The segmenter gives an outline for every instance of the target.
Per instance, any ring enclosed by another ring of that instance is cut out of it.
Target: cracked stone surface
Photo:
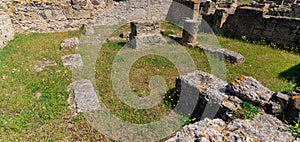
[[[73,108],[74,107],[77,111],[77,112],[81,112],[83,113],[93,111],[100,107],[98,98],[93,86],[92,82],[89,80],[82,80],[74,82],[70,85],[72,89],[72,94],[70,95],[69,102]]]
[[[271,115],[264,114],[264,115],[257,116],[252,120],[245,120],[237,119],[227,124],[221,119],[210,119],[206,118],[203,120],[186,126],[178,132],[173,137],[165,142],[183,142],[187,141],[215,142],[227,141],[234,142],[247,142],[270,141],[280,141],[293,142],[294,138],[287,130],[287,126],[275,117]]]
[[[273,94],[273,93],[271,90],[264,86],[259,82],[255,79],[249,76],[243,76],[244,75],[241,76],[233,82],[229,83],[228,84],[226,87],[229,91],[232,94],[238,97],[243,100],[252,102],[260,105],[263,106],[268,103]]]
[[[69,68],[75,68],[83,66],[83,62],[80,54],[69,54],[71,55],[66,55],[61,58],[63,63],[64,67]]]

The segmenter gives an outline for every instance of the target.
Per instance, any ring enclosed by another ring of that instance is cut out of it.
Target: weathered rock
[[[63,50],[67,50],[76,48],[79,44],[79,39],[75,37],[71,38],[65,39],[61,42],[61,49]]]
[[[227,125],[223,120],[219,119],[214,119],[212,120],[207,118],[202,121],[191,124],[184,127],[183,129],[176,133],[177,134],[166,142],[171,142],[184,141],[187,139],[190,141],[196,141],[197,139],[203,141],[211,141],[215,142],[224,141],[243,141],[247,142],[266,141],[280,141],[284,140],[285,141],[292,142],[294,138],[287,130],[287,126],[279,120],[273,116],[264,114],[265,115],[257,116],[252,120],[244,120],[238,119],[234,120]]]
[[[237,110],[240,106],[238,105],[243,102],[237,98],[233,96],[228,96],[225,91],[226,82],[210,74],[200,71],[196,71],[187,75],[181,76],[176,79],[176,89],[180,91],[180,98],[179,102],[188,102],[183,104],[181,111],[187,112],[188,110],[183,109],[188,108],[193,110],[191,117],[200,120],[201,118],[208,117],[213,118],[216,116],[223,117],[227,118],[224,113],[229,109],[229,110],[233,111]],[[196,104],[196,106],[192,105]]]
[[[201,49],[199,50],[202,50],[209,54],[212,54],[218,56],[219,54],[220,58],[225,58],[226,61],[233,64],[239,64],[244,62],[245,60],[244,56],[243,56],[239,53],[226,49],[222,48],[218,48],[206,45],[200,45],[197,47]]]
[[[185,20],[184,23],[182,37],[182,43],[186,44],[187,43],[195,43],[196,41],[197,36],[198,32],[198,27],[200,23],[199,21],[193,20]]]
[[[73,90],[72,91],[74,95],[73,96],[74,102],[73,106],[77,109],[77,112],[84,112],[82,113],[93,111],[99,108],[100,107],[98,98],[93,86],[93,85],[90,80],[81,80],[72,83],[71,86]]]
[[[87,0],[71,0],[71,5],[72,3],[73,8],[78,10],[85,6],[86,6],[87,2]]]
[[[45,58],[39,61],[33,66],[33,70],[36,72],[40,72],[41,71],[46,67],[52,66],[56,66],[57,65],[56,62],[53,61]]]
[[[75,68],[83,66],[83,62],[80,54],[73,54],[69,55],[66,55],[62,57],[62,60],[64,67],[69,68]]]
[[[278,92],[277,93],[273,95],[269,102],[268,106],[266,107],[266,111],[269,113],[273,114],[277,114],[281,113],[285,110],[286,110],[291,99],[291,96],[290,95]]]
[[[286,120],[295,120],[299,118],[300,108],[300,93],[299,95],[293,96],[291,102],[290,100],[290,104],[287,107],[285,114]]]
[[[0,13],[0,49],[4,47],[8,42],[14,38],[14,31],[12,23],[9,16],[3,13]]]
[[[233,82],[229,83],[228,84],[226,87],[232,95],[234,95],[238,97],[243,100],[255,103],[261,105],[259,106],[263,106],[268,103],[273,94],[271,90],[265,87],[259,82],[253,78],[248,76],[243,76],[243,75]]]
[[[286,16],[277,16],[278,14],[282,14],[286,15],[288,13],[282,12],[275,12],[272,10],[279,11],[267,6],[255,7],[240,5],[235,8],[232,4],[232,8],[219,8],[213,13],[203,16],[206,22],[213,28],[214,32],[222,32],[226,36],[237,38],[241,38],[244,37],[244,39],[258,41],[263,41],[267,43],[271,43],[276,45],[283,46],[298,47],[300,47],[299,41],[300,37],[297,36],[300,30],[296,28],[300,23],[299,18],[290,17]],[[279,7],[275,9],[283,9]]]
[[[165,44],[165,40],[160,33],[160,23],[157,21],[151,22],[147,21],[145,22],[131,22],[131,27],[130,40],[129,44],[131,48],[138,49],[152,47],[158,46],[163,44],[164,42]]]

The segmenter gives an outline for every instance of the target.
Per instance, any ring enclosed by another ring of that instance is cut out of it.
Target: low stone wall
[[[218,10],[213,14],[204,16],[203,19],[206,20],[215,32],[221,32],[227,36],[236,38],[240,38],[243,36],[247,39],[259,41],[263,40],[268,43],[271,43],[282,46],[300,47],[300,27],[299,29],[300,22],[299,18],[286,17],[265,15],[263,10],[258,8],[244,7],[238,7],[234,13],[227,16],[225,20],[224,20],[222,15],[226,15],[226,10]],[[225,23],[221,23],[222,20]]]
[[[163,0],[159,1],[149,0],[129,0],[125,2],[119,2],[118,5],[105,10],[97,17],[96,24],[105,25],[114,25],[128,23],[132,21],[138,20],[141,21],[158,21],[165,20],[171,4],[173,0]]]
[[[16,33],[41,32],[55,32],[68,31],[77,29],[83,25],[81,24],[93,22],[97,16],[102,10],[111,6],[113,2],[112,0],[109,0],[102,3],[93,3],[89,0],[88,1],[84,0],[79,1],[71,0],[73,1],[63,3],[55,2],[39,2],[35,1],[27,2],[11,3],[7,3],[8,6],[7,13],[11,13],[10,14]]]
[[[8,15],[4,14],[5,13],[0,13],[0,49],[4,47],[8,42],[9,41],[13,39],[14,37],[14,31],[11,20]]]
[[[22,1],[20,0],[15,2],[9,1],[2,2],[2,5],[5,5],[4,11],[9,14],[11,18],[16,32],[18,33],[41,32],[57,32],[68,31],[77,29],[86,23],[90,23],[104,25],[112,25],[128,23],[134,20],[165,20],[168,14],[172,0],[153,1],[151,0],[135,0],[119,1],[117,2],[113,0],[73,0],[57,2],[53,1],[51,2],[33,0],[29,1]]]
[[[233,37],[240,38],[243,36],[246,36],[246,38],[254,40],[265,40],[266,42],[273,43],[279,45],[291,46],[293,47],[295,46],[300,47],[300,31],[299,27],[300,23],[300,19],[298,18],[285,17],[271,16],[263,15],[263,11],[259,9],[247,8],[238,8],[235,13],[228,16],[226,21],[223,25],[223,33]]]

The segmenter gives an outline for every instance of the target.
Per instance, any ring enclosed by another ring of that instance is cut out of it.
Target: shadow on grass
[[[280,77],[288,80],[288,81],[296,83],[298,87],[300,84],[300,64],[299,64],[297,65],[296,65],[285,71],[280,73],[279,76]]]

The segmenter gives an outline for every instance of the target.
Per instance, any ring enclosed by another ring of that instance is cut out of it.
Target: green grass
[[[71,71],[66,69],[62,66],[61,57],[62,56],[73,52],[60,51],[59,46],[61,40],[68,37],[79,36],[81,32],[77,31],[77,32],[45,34],[27,34],[16,35],[15,39],[8,44],[3,50],[0,50],[0,75],[1,79],[0,96],[0,134],[1,132],[0,141],[43,141],[74,140],[103,139],[102,135],[98,133],[90,127],[82,116],[75,117],[71,117],[68,107],[67,99],[69,94],[67,91],[67,86],[71,83],[72,75]],[[32,65],[44,58],[46,58],[56,62],[58,66],[46,67],[42,72],[34,72]],[[41,93],[41,96],[36,95]]]
[[[75,32],[19,35],[4,48],[0,52],[0,77],[1,83],[0,94],[0,110],[1,114],[0,121],[0,141],[88,141],[108,141],[102,135],[91,127],[82,115],[72,117],[68,107],[67,99],[69,94],[66,90],[72,79],[72,71],[62,67],[61,56],[75,52],[73,51],[60,51],[59,46],[62,39],[69,37],[80,36],[80,30]],[[274,91],[280,91],[299,83],[299,72],[300,56],[296,54],[276,49],[263,45],[251,44],[243,41],[226,38],[219,36],[212,39],[218,39],[222,47],[241,53],[246,59],[245,63],[234,66],[227,63],[227,81],[232,81],[242,74],[253,76],[264,85]],[[99,94],[103,101],[110,111],[126,121],[137,123],[145,123],[161,119],[164,116],[170,111],[170,107],[163,102],[151,109],[145,110],[137,110],[128,106],[119,100],[112,90],[111,78],[110,74],[111,64],[116,54],[122,47],[125,43],[113,43],[105,43],[99,52],[99,56],[96,67],[96,83],[99,89]],[[131,88],[138,96],[143,97],[149,95],[149,79],[155,75],[160,75],[166,79],[167,87],[170,89],[174,88],[176,78],[178,73],[174,65],[165,58],[154,55],[149,55],[141,58],[133,64],[130,74],[130,80]],[[194,48],[185,48],[192,57],[198,69],[210,72],[210,66],[205,54],[198,49]],[[56,62],[58,66],[46,67],[42,72],[33,72],[32,67],[35,63],[43,58],[47,58]],[[165,30],[180,34],[180,28],[163,22],[162,26]],[[123,27],[113,34],[117,35],[124,30],[128,30],[129,26],[121,26]],[[210,41],[210,36],[204,37],[200,34],[199,39],[203,41]],[[36,97],[40,92],[42,96]],[[291,73],[291,77],[286,75]]]

